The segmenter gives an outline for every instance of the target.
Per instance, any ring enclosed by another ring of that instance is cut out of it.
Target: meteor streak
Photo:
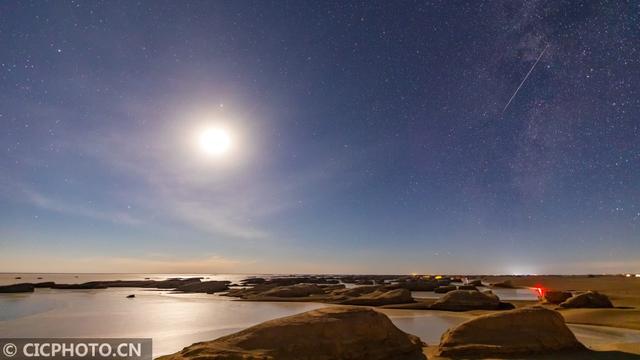
[[[547,44],[538,57],[536,61],[532,66],[524,78],[511,97],[505,106],[502,113],[504,114],[508,107],[519,91],[542,57],[549,46],[549,44]]]

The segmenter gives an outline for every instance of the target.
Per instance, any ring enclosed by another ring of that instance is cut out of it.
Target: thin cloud
[[[88,268],[93,272],[103,272],[108,273],[115,272],[138,273],[219,273],[232,272],[249,267],[255,261],[235,259],[213,254],[199,257],[184,258],[161,255],[134,257],[102,256],[85,256],[73,257],[53,255],[40,256],[31,254],[27,255],[22,252],[9,257],[0,264],[0,271],[9,272],[45,272],[49,273],[86,272]]]
[[[76,203],[70,203],[69,200],[62,200],[56,199],[23,184],[11,181],[3,180],[3,188],[6,190],[1,193],[6,197],[31,205],[43,210],[63,214],[88,218],[120,224],[133,225],[138,225],[143,223],[143,221],[127,212],[103,210]]]

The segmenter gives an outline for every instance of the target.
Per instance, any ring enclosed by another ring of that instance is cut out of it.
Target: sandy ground
[[[541,286],[546,289],[579,291],[594,290],[606,294],[617,308],[611,309],[559,309],[568,323],[610,326],[640,330],[640,278],[617,276],[523,276],[521,277],[486,277],[484,281],[493,282],[511,279],[512,283],[517,286],[536,287]],[[514,302],[518,306],[527,305],[532,302]]]
[[[611,349],[598,349],[598,351],[586,351],[563,353],[558,353],[551,355],[542,355],[513,358],[511,357],[502,359],[517,360],[600,360],[640,360],[640,355],[636,355],[640,349],[633,349],[625,348],[625,346],[611,346]],[[422,349],[429,360],[453,360],[452,358],[440,357],[435,356],[436,346],[429,346]]]
[[[569,290],[580,291],[593,290],[601,292],[609,296],[616,306],[625,306],[640,307],[640,278],[619,276],[596,276],[592,277],[586,276],[533,276],[497,277],[484,277],[486,282],[495,282],[510,279],[514,285],[528,287],[542,286],[545,288],[553,290]]]
[[[546,307],[560,311],[567,323],[604,326],[640,330],[640,278],[628,278],[620,276],[492,276],[483,278],[484,282],[498,282],[510,279],[514,285],[524,287],[541,287],[551,290],[581,291],[594,290],[606,294],[612,301],[616,308],[610,309],[559,309],[554,305],[543,305]],[[613,360],[640,359],[640,343],[608,343],[595,345],[590,348],[594,351],[575,353],[568,353],[552,356],[535,356],[525,358],[542,360],[551,359],[592,359],[596,360],[615,359]],[[390,306],[397,309],[426,309],[435,299],[421,299],[418,303]],[[516,300],[508,301],[518,307],[540,305],[535,301]],[[469,318],[483,314],[489,313],[492,311],[470,311],[460,314]],[[425,353],[431,359],[444,359],[433,356],[436,346],[425,347]]]

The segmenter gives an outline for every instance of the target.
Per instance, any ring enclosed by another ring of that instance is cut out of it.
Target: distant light
[[[538,293],[539,297],[540,298],[544,298],[544,296],[547,290],[541,285],[536,285],[534,288],[534,290]]]
[[[624,275],[627,277],[631,277],[632,275],[628,273],[629,274]],[[637,275],[636,274],[636,276],[637,276]]]
[[[439,275],[435,276],[435,279],[441,279],[444,277],[442,276]]]
[[[640,274],[635,274],[636,279],[637,278],[640,278]]]

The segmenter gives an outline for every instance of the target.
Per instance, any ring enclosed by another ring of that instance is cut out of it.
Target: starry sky
[[[434,273],[605,273],[640,272],[640,3],[584,1],[336,1],[2,1],[0,13],[0,271],[99,272]],[[224,159],[207,158],[195,148],[193,133],[210,121],[223,122],[233,136],[234,147]],[[506,105],[532,66],[532,71],[506,109]]]

